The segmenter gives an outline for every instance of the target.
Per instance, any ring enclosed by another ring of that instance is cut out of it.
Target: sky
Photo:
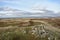
[[[12,17],[10,18],[15,17],[55,17],[60,16],[60,0],[0,0],[0,18],[5,18]],[[1,12],[1,10],[2,10],[2,11]],[[19,11],[18,12],[18,10],[19,10]]]
[[[0,7],[8,7],[16,9],[29,11],[39,9],[46,9],[54,11],[60,11],[60,0],[0,0]]]

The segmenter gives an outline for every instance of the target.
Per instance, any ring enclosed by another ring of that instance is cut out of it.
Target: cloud
[[[45,9],[56,11],[60,11],[60,4],[58,4],[58,3],[54,1],[44,0],[0,0],[1,1],[5,3],[4,6],[13,7],[14,8],[26,10],[27,9],[28,10],[32,9],[35,10],[42,9],[47,8]],[[2,2],[2,4],[3,4],[3,3]]]
[[[5,9],[7,8],[2,8],[4,9],[0,11],[0,16],[3,17],[53,17],[51,16],[55,17],[53,16],[59,16],[60,14],[58,13],[56,13],[53,11],[45,9],[37,10],[33,10],[29,12],[27,11],[28,12],[20,10],[18,11],[15,9],[9,8]],[[11,11],[4,11],[6,10],[10,10]],[[12,9],[13,10],[11,10],[11,9]],[[15,11],[14,12],[14,10],[15,10]]]
[[[33,5],[32,5],[30,9],[35,10],[47,9],[49,10],[56,11],[54,12],[60,11],[60,4],[53,2],[47,1],[43,1],[41,2],[37,2]]]

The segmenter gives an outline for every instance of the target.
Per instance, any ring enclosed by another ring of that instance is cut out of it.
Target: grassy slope
[[[28,22],[29,20],[31,20],[31,19],[2,19],[0,20],[0,27],[7,27],[7,29],[2,29],[0,28],[0,40],[40,40],[40,38],[35,39],[35,36],[31,35],[31,34],[23,34],[20,29],[21,27],[20,28],[19,27],[18,28],[15,28],[15,26],[19,26],[22,21],[24,23]],[[39,21],[44,21],[47,22],[52,25],[52,26],[60,28],[59,26],[60,26],[60,23],[59,22],[60,22],[60,19],[32,19],[33,22],[35,20],[34,25],[44,24],[40,22]],[[10,26],[12,26],[12,28],[8,28],[8,26],[10,27]],[[46,38],[48,38],[47,37],[42,40],[45,40],[46,39],[47,40]],[[55,32],[55,33],[58,33],[58,32]],[[38,21],[38,22],[37,21]],[[58,24],[59,24],[59,25]],[[13,27],[14,27],[14,28]],[[59,34],[58,34],[59,35]],[[59,37],[60,37],[60,36]],[[7,39],[6,39],[7,38]]]

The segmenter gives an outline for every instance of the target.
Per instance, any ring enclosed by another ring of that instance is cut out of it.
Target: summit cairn
[[[31,29],[33,29],[32,32],[32,34],[36,34],[36,35],[44,37],[46,34],[46,32],[44,26],[42,24],[40,25],[35,26]]]

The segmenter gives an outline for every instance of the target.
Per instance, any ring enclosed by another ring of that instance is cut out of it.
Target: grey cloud
[[[17,9],[9,8],[5,9],[7,8],[0,8],[4,10],[0,10],[0,18],[5,18],[10,17],[8,18],[12,17],[10,18],[15,17],[55,17],[60,16],[60,13],[54,13],[53,11],[49,10],[41,10],[45,12],[44,13],[38,12],[34,12],[34,14],[32,10],[32,12],[29,12],[21,10],[18,11]],[[6,10],[7,10],[7,11],[6,12]],[[15,10],[15,11],[14,12],[14,10]],[[2,12],[1,13],[1,11],[2,11]],[[10,11],[11,11],[11,12],[10,13]]]

